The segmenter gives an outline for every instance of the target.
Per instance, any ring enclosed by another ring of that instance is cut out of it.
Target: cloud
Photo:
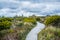
[[[10,16],[12,16],[10,15],[15,16],[17,12],[17,15],[22,15],[23,14],[25,16],[29,16],[34,14],[37,15],[44,15],[57,14],[58,13],[59,15],[60,11],[60,6],[59,2],[58,2],[55,0],[57,2],[53,3],[35,3],[30,1],[34,1],[32,0],[24,0],[26,1],[22,0],[18,1],[19,0],[0,0],[0,15]],[[38,0],[34,0],[36,1]],[[53,0],[49,0],[51,1]],[[41,0],[41,1],[42,1],[43,0]],[[46,1],[47,1],[48,0],[46,0]]]
[[[39,3],[50,2],[60,2],[60,0],[17,0],[20,1],[29,1],[35,3]]]
[[[60,5],[56,5],[52,4],[48,5],[50,4],[47,4],[45,9],[41,10],[41,12],[39,13],[47,15],[54,14],[60,13]]]
[[[19,2],[18,1],[8,0],[0,0],[0,9],[4,8],[8,8],[15,9],[19,7]]]
[[[10,16],[13,15],[11,13],[11,9],[7,8],[3,8],[5,9],[1,9],[0,12],[0,16],[6,16],[4,15]],[[10,14],[11,14],[11,15],[10,15]]]
[[[1,16],[5,16],[12,17],[16,15],[20,16],[24,15],[25,16],[30,16],[34,14],[34,13],[29,14],[31,13],[29,12],[27,12],[23,10],[17,11],[19,10],[14,10],[7,8],[2,9],[0,10],[0,14]]]

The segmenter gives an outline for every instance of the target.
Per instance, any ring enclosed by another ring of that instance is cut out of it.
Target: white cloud
[[[7,15],[7,16],[11,16],[11,15],[13,16],[16,15],[17,12],[17,15],[22,15],[23,14],[25,16],[33,15],[34,13],[35,15],[47,14],[47,13],[49,14],[50,12],[53,12],[54,13],[53,11],[59,9],[60,10],[60,4],[59,3],[56,4],[56,3],[33,3],[29,1],[22,1],[20,2],[20,1],[16,1],[16,0],[0,0],[0,3],[2,1],[4,3],[4,5],[3,5],[4,7],[2,7],[2,9],[0,9],[0,15]],[[6,2],[4,3],[4,2]],[[7,3],[5,4],[5,3]],[[6,5],[6,7],[5,6]],[[14,8],[14,9],[13,9]]]
[[[1,9],[0,12],[0,16],[15,16],[16,14],[16,13],[12,11],[16,11],[8,8],[3,8],[5,9]]]
[[[21,2],[21,6],[28,6],[32,3],[28,1],[23,2],[25,1]]]
[[[5,14],[10,10],[8,9],[1,9],[0,12],[0,14]]]
[[[20,1],[12,0],[0,0],[0,2],[18,2]]]
[[[60,9],[60,5],[48,4],[46,4],[46,8],[40,11],[43,12],[50,12],[54,10]]]

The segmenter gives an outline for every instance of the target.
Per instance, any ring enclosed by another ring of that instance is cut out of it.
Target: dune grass
[[[2,30],[4,29],[1,29],[0,34],[0,40],[11,40],[9,39],[14,40],[25,40],[25,39],[27,35],[30,31],[30,30],[36,26],[36,20],[33,18],[19,18],[21,19],[17,18],[19,19],[15,19],[11,21],[11,23],[15,25],[13,26],[11,24],[12,28],[7,29],[9,28]],[[8,21],[6,20],[4,18],[3,22],[6,21]],[[7,24],[5,23],[4,27],[2,28],[7,27],[5,25]],[[15,28],[12,27],[16,26]],[[8,20],[10,22],[10,19]],[[22,19],[23,19],[23,20],[22,21]],[[0,19],[0,21],[1,21],[1,20]],[[12,23],[12,21],[13,21],[13,22]],[[25,24],[25,22],[26,22],[26,23]],[[0,25],[0,27],[1,27],[1,26]],[[10,26],[9,25],[9,27],[10,27]]]
[[[60,28],[52,27],[46,27],[45,29],[41,31],[38,35],[38,40],[60,40]]]

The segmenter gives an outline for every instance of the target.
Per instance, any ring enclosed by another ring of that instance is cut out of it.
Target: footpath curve
[[[37,36],[40,31],[45,28],[45,25],[41,23],[37,22],[37,26],[30,31],[26,37],[26,40],[37,40]]]

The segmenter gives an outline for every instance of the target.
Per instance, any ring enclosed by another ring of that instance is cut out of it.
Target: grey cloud
[[[60,2],[60,0],[17,0],[20,1],[28,1],[36,3],[47,2]]]
[[[15,9],[19,7],[19,4],[18,3],[8,2],[0,2],[0,9],[4,8],[8,8]]]

